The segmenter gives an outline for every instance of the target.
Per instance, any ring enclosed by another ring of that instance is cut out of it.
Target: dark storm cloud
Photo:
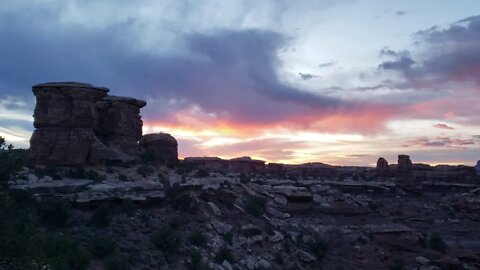
[[[132,20],[102,28],[83,28],[76,26],[65,26],[57,28],[54,14],[45,14],[34,17],[10,16],[3,14],[0,20],[0,35],[2,39],[0,46],[0,69],[1,95],[31,96],[30,87],[37,83],[47,81],[82,81],[111,88],[114,94],[132,95],[141,98],[151,97],[161,104],[170,104],[167,100],[176,99],[175,108],[163,106],[148,106],[145,111],[147,117],[167,117],[172,113],[172,109],[184,109],[193,104],[207,112],[230,117],[239,121],[266,122],[276,121],[298,115],[322,114],[330,110],[355,110],[356,105],[352,104],[285,85],[277,77],[276,70],[281,64],[276,53],[289,41],[280,34],[271,31],[251,30],[234,31],[220,30],[204,34],[188,34],[180,36],[178,42],[180,47],[186,47],[185,52],[159,55],[146,51],[131,49],[136,43],[136,22]],[[42,28],[35,23],[43,20]]]
[[[442,87],[447,83],[470,83],[480,90],[480,76],[478,76],[480,69],[480,16],[473,16],[457,22],[444,29],[435,26],[429,29],[417,32],[415,35],[415,43],[422,51],[414,58],[406,51],[398,52],[391,50],[385,49],[381,51],[381,55],[392,57],[393,61],[386,61],[380,64],[379,68],[385,70],[392,70],[400,72],[406,80],[400,87],[427,88],[435,88]]]

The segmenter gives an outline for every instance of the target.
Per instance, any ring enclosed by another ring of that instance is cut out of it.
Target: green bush
[[[226,247],[222,247],[215,255],[214,259],[216,263],[221,263],[226,260],[227,261],[231,263],[234,263],[234,258],[232,253],[231,250]]]
[[[260,217],[264,214],[266,206],[266,201],[264,198],[255,196],[249,196],[246,200],[243,205],[244,210],[249,214],[255,217]]]
[[[69,225],[69,221],[72,213],[71,204],[70,202],[64,199],[58,198],[52,197],[54,198],[45,198],[40,201],[38,205],[39,214],[41,219],[42,223],[48,226],[59,227],[66,227]]]
[[[111,209],[108,205],[104,204],[98,208],[94,211],[91,217],[91,224],[97,227],[102,228],[106,227],[110,225],[112,221],[112,211]]]
[[[447,245],[441,236],[435,233],[431,235],[429,239],[429,247],[440,252],[445,253],[447,248]]]
[[[205,247],[207,244],[207,238],[201,232],[197,231],[196,231],[191,234],[190,233],[189,240],[190,244],[191,244],[198,247]]]
[[[103,258],[108,256],[114,253],[115,251],[116,245],[114,239],[110,237],[98,237],[93,239],[92,239],[89,244],[90,251],[92,255],[98,258]]]

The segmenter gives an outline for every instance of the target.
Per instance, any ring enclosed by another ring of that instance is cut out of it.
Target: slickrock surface
[[[350,170],[350,176],[310,177],[281,176],[263,172],[203,172],[180,163],[176,169],[170,169],[164,165],[144,164],[128,168],[96,167],[97,179],[79,179],[69,176],[69,168],[58,168],[57,181],[48,176],[36,176],[34,172],[26,168],[10,186],[15,189],[27,189],[42,197],[63,197],[73,202],[76,207],[77,224],[67,231],[84,243],[96,235],[107,235],[117,241],[118,249],[124,256],[131,257],[131,269],[191,269],[192,252],[199,253],[200,262],[211,269],[430,269],[478,269],[480,265],[480,177],[447,182],[433,178],[416,182],[413,191],[403,178],[389,177],[376,178],[376,168]],[[169,227],[169,234],[181,237],[180,246],[166,255],[151,242],[156,230]],[[102,205],[109,207],[114,214],[112,224],[105,228],[96,228],[81,219]],[[122,213],[125,201],[132,202],[135,210],[130,217]]]

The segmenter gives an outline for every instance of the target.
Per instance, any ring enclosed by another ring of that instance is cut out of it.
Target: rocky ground
[[[140,165],[129,168],[114,168],[100,167],[80,169],[37,167],[33,169],[24,168],[16,181],[10,183],[11,188],[30,191],[42,200],[54,197],[67,199],[73,206],[69,225],[59,230],[87,246],[93,256],[86,269],[341,269],[480,269],[480,185],[472,183],[434,181],[414,182],[394,177],[368,180],[348,177],[288,178],[265,174],[211,173],[196,170],[188,171],[156,166]]]

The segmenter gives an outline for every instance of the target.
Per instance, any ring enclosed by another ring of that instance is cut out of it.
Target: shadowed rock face
[[[65,83],[46,83],[33,86],[33,92],[37,100],[34,115],[34,124],[35,130],[30,141],[30,161],[35,164],[79,165],[88,164],[123,164],[133,162],[137,159],[140,149],[137,143],[142,134],[142,123],[140,115],[140,108],[144,107],[147,103],[131,98],[108,96],[109,89],[81,83],[63,82]]]
[[[178,160],[178,144],[175,138],[169,134],[163,133],[159,133],[155,134],[148,134],[144,136],[140,139],[139,144],[148,156],[155,161],[160,162],[164,162],[168,164],[175,164]]]
[[[398,170],[400,171],[407,172],[412,170],[412,163],[410,159],[410,156],[406,155],[398,155]]]

